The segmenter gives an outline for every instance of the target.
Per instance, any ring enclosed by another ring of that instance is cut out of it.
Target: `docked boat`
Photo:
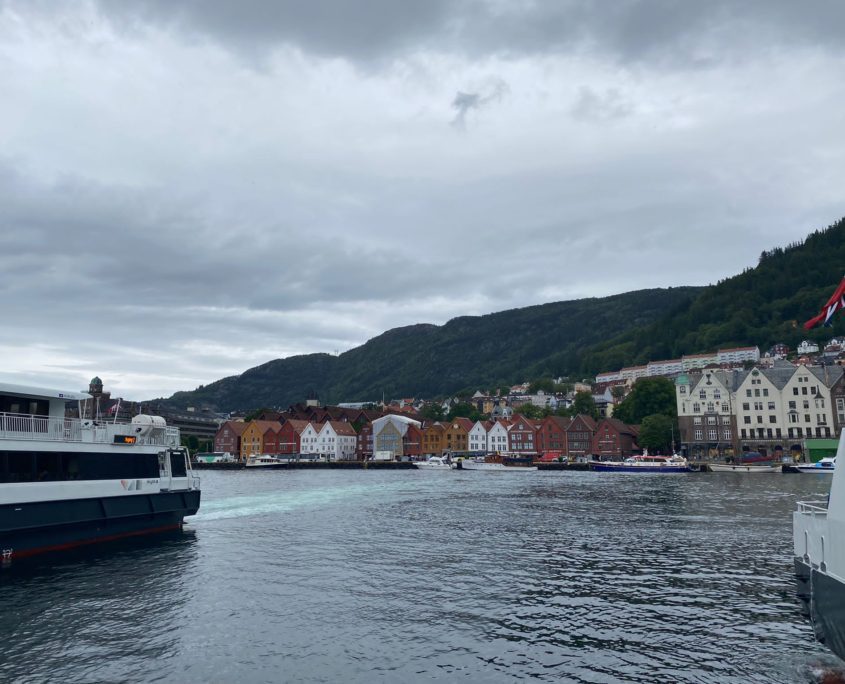
[[[236,461],[235,457],[229,452],[212,452],[208,453],[197,453],[194,458],[196,463],[210,465],[214,464],[235,463]]]
[[[249,456],[248,457],[244,467],[251,468],[272,468],[287,467],[288,462],[277,457],[265,454],[254,454]]]
[[[452,462],[450,458],[437,456],[433,456],[424,461],[418,461],[414,462],[414,466],[418,469],[427,470],[448,471],[452,471]]]
[[[826,457],[815,463],[809,464],[796,464],[791,466],[792,469],[801,473],[833,474],[835,470],[836,457]]]
[[[813,626],[816,639],[828,647],[841,658],[845,659],[845,469],[834,469],[829,496],[824,500],[799,502],[793,516],[793,546],[798,595]],[[842,432],[838,447],[837,458],[845,453],[845,431]]]
[[[679,455],[666,456],[645,454],[632,456],[620,462],[612,462],[594,461],[589,464],[591,470],[602,472],[628,472],[651,473],[675,473],[690,472],[690,467],[687,459]]]
[[[758,473],[762,474],[773,473],[778,473],[782,472],[782,464],[765,463],[733,464],[725,463],[721,464],[717,463],[710,463],[708,466],[711,472],[723,472],[746,473],[751,474]]]
[[[538,470],[537,466],[529,465],[511,465],[501,462],[492,462],[482,458],[459,459],[452,467],[457,469],[464,470],[484,472],[535,472]]]
[[[193,474],[187,449],[181,447],[179,429],[167,425],[162,417],[138,414],[127,423],[101,419],[90,407],[95,403],[89,393],[61,391],[0,383],[0,553],[4,561],[118,538],[180,529],[186,517],[196,513],[200,504],[200,481]],[[65,417],[68,403],[76,401],[80,418]]]

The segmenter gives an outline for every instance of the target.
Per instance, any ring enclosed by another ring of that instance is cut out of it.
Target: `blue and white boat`
[[[610,462],[594,461],[589,464],[591,470],[602,472],[626,472],[649,473],[673,473],[690,472],[690,467],[687,459],[679,455],[666,456],[645,454],[630,457],[621,462]]]
[[[179,428],[168,426],[160,416],[136,415],[129,423],[103,419],[89,408],[96,398],[85,392],[61,391],[0,383],[0,557],[4,561],[103,541],[181,528],[185,516],[196,514],[200,501],[199,478],[193,476],[187,449],[180,446]],[[77,403],[76,417],[68,417],[67,405]]]
[[[832,474],[835,471],[836,457],[826,457],[815,463],[809,464],[797,464],[791,467],[796,471],[803,473]]]

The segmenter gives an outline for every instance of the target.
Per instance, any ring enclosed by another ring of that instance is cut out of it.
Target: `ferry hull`
[[[845,583],[818,569],[807,564],[800,558],[795,558],[795,565],[798,593],[805,615],[809,616],[814,632],[815,638],[841,658],[845,660]]]
[[[196,514],[200,503],[200,490],[187,490],[128,496],[12,504],[0,505],[0,550],[3,560],[12,560],[45,553],[65,550],[84,545],[107,542],[133,536],[163,532],[180,528],[186,516]]]

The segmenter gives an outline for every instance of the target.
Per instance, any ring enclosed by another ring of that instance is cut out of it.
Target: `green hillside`
[[[845,273],[845,218],[828,228],[811,234],[804,242],[762,253],[758,265],[708,288],[685,287],[637,291],[613,296],[545,304],[474,317],[458,317],[441,326],[421,324],[391,330],[339,356],[316,354],[279,359],[190,392],[179,392],[168,401],[175,405],[211,405],[220,410],[252,409],[261,406],[287,406],[315,391],[323,403],[376,400],[382,397],[414,396],[437,397],[467,389],[496,387],[538,377],[577,374],[588,376],[597,372],[731,346],[759,345],[762,351],[778,341],[794,347],[804,338],[823,341],[831,336],[845,334],[845,317],[837,316],[834,327],[806,332],[800,325],[818,312]]]
[[[777,342],[784,342],[794,349],[804,339],[823,341],[845,332],[845,317],[837,314],[832,328],[803,329],[802,324],[818,312],[845,274],[845,218],[827,228],[810,234],[803,242],[765,252],[761,256],[757,266],[703,290],[689,306],[669,313],[652,324],[627,331],[616,338],[597,345],[583,354],[580,370],[587,374],[661,359],[676,358],[683,354],[709,351],[728,346],[758,345],[763,352]]]
[[[375,400],[385,396],[442,396],[467,388],[509,385],[535,375],[564,375],[580,367],[582,350],[625,331],[632,326],[645,326],[668,312],[686,307],[701,288],[682,287],[638,291],[602,298],[592,298],[527,307],[481,316],[456,318],[441,326],[422,324],[393,329],[342,355],[312,354],[276,360],[188,392],[179,392],[166,401],[174,406],[209,405],[221,410],[246,410],[262,406],[285,406],[302,400],[314,390],[324,403]]]

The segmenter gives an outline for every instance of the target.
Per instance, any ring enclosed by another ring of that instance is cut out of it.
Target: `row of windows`
[[[779,439],[783,437],[781,428],[750,428],[748,430],[744,429],[740,430],[741,438],[761,439],[764,438],[772,439],[774,438]],[[803,429],[799,427],[797,428],[789,428],[787,432],[788,438],[799,438],[806,437],[810,438],[814,436],[814,430],[810,427]],[[816,427],[815,434],[816,437],[830,437],[830,427]]]
[[[726,416],[707,416],[707,425],[715,425],[719,423],[726,424],[730,424],[730,416],[724,415]],[[696,415],[693,419],[693,423],[696,425],[702,424],[702,417]]]
[[[19,483],[23,482],[158,478],[160,474],[159,460],[157,454],[129,453],[73,453],[1,451],[0,456],[0,483]],[[184,459],[181,459],[181,472],[177,472],[178,461],[174,458],[174,476],[185,475]]]
[[[709,441],[716,441],[718,438],[718,429],[709,429],[707,432]],[[703,429],[695,429],[694,432],[694,439],[697,441],[701,441],[703,438]],[[722,436],[724,440],[729,441],[731,440],[731,431],[726,429],[722,431]]]

